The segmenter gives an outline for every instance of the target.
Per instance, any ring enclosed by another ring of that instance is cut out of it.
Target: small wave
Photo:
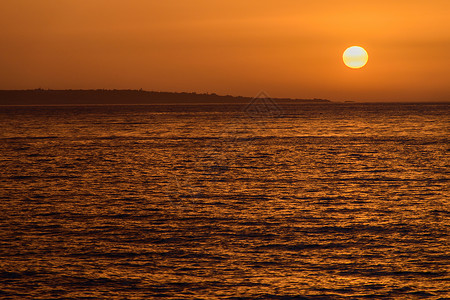
[[[57,136],[30,136],[17,136],[15,137],[6,137],[0,138],[0,140],[36,140],[54,139],[60,138]]]

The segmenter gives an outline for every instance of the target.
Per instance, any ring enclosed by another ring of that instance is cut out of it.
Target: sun
[[[346,66],[353,69],[357,69],[361,68],[367,64],[368,59],[368,55],[367,51],[363,48],[359,46],[353,46],[346,49],[343,54],[343,60]]]

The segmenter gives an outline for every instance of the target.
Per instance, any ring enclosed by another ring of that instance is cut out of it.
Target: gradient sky
[[[225,1],[181,0],[0,0],[0,89],[27,89],[31,88],[76,89],[104,88],[199,92],[252,96],[262,90],[275,97],[324,98],[336,100],[389,101],[450,101],[450,0],[383,0],[371,1],[229,0]],[[369,52],[369,63],[360,70],[349,69],[342,63],[342,53],[348,46],[361,45]]]

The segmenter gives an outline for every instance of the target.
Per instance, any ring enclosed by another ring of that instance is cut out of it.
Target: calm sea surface
[[[449,247],[450,204],[449,189],[450,105],[386,104],[335,104],[275,105],[269,101],[257,101],[247,105],[184,105],[57,107],[0,107],[0,299],[158,298],[183,299],[363,299],[450,299]]]

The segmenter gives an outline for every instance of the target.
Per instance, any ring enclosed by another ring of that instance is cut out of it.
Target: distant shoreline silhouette
[[[223,103],[227,104],[240,103],[246,103],[255,98],[249,97],[211,94],[207,93],[202,94],[182,92],[162,92],[138,90],[107,90],[103,89],[89,90],[53,90],[35,89],[33,90],[0,90],[0,105],[68,105],[113,104],[187,104],[201,103],[203,104],[214,103]],[[323,99],[302,99],[280,98],[270,98],[277,103],[293,102],[298,103],[329,103],[333,101]]]

